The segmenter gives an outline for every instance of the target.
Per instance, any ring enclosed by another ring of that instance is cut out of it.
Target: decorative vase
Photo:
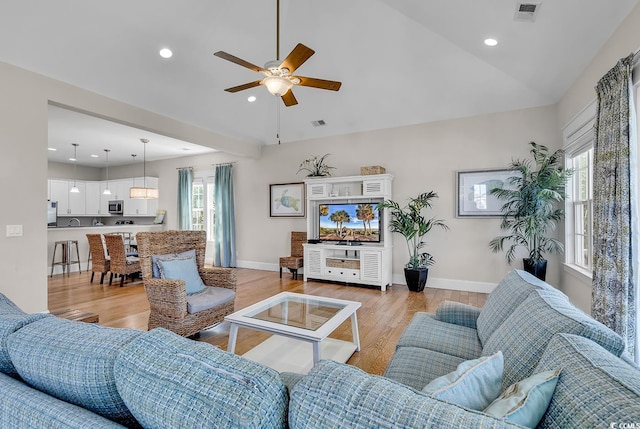
[[[417,269],[409,268],[405,268],[404,271],[406,283],[410,291],[417,292],[423,291],[426,284],[427,279],[428,275],[428,268],[421,268]]]
[[[544,259],[540,260],[536,260],[529,258],[523,258],[523,266],[525,271],[533,275],[544,282],[546,277],[547,260]]]

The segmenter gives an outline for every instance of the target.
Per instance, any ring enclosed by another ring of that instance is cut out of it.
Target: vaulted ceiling
[[[0,60],[151,111],[228,136],[260,144],[275,144],[279,110],[281,141],[286,142],[546,105],[557,102],[639,0],[592,0],[530,1],[540,4],[534,23],[514,19],[518,1],[510,0],[281,0],[280,51],[281,60],[299,42],[316,51],[298,70],[297,74],[343,82],[339,93],[303,87],[294,89],[299,105],[286,108],[262,86],[232,94],[223,89],[258,79],[257,73],[212,55],[220,49],[259,66],[276,58],[276,0],[113,0],[107,1],[65,0],[23,0],[0,2]],[[173,50],[173,58],[163,59],[157,53],[163,46]],[[488,36],[498,40],[498,45],[490,48],[482,43]],[[246,100],[252,94],[257,98],[252,104]],[[326,126],[312,125],[322,119]]]

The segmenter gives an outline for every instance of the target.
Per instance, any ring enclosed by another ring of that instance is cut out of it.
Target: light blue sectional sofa
[[[283,374],[206,344],[188,340],[160,328],[148,332],[109,328],[61,319],[46,314],[26,314],[0,293],[0,428],[72,428],[133,427],[156,428],[432,428],[500,428],[523,427],[505,420],[440,399],[421,390],[434,379],[454,371],[462,361],[500,355],[504,366],[501,389],[536,373],[561,369],[549,406],[537,427],[546,428],[603,427],[629,427],[640,422],[640,371],[625,359],[622,338],[571,305],[561,292],[523,272],[513,271],[490,294],[483,310],[449,301],[439,306],[435,314],[417,313],[402,335],[384,376],[371,375],[349,365],[323,360],[306,375]]]

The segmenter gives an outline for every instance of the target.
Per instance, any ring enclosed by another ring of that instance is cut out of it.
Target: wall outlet
[[[6,236],[9,237],[18,237],[23,235],[23,225],[7,225],[6,228]]]

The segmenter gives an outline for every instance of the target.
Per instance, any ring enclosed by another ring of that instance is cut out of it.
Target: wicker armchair
[[[88,240],[92,264],[91,284],[93,281],[95,272],[101,273],[100,284],[103,284],[105,274],[110,271],[110,258],[105,255],[105,250],[103,240],[101,234],[86,234]]]
[[[236,270],[232,268],[210,267],[205,267],[204,263],[206,243],[206,231],[165,231],[163,232],[141,232],[136,235],[144,285],[150,305],[150,312],[148,328],[162,327],[186,337],[198,334],[201,330],[223,321],[225,316],[234,312],[234,301],[227,302],[216,307],[191,314],[188,310],[185,282],[180,280],[153,278],[152,255],[163,255],[177,253],[195,249],[196,253],[196,263],[203,283],[208,286],[214,286],[236,290],[237,277]]]
[[[303,243],[307,241],[307,236],[306,232],[301,232],[291,231],[291,255],[286,257],[280,257],[279,262],[279,274],[282,279],[282,269],[285,268],[289,269],[294,279],[297,280],[298,276],[298,269],[303,267]]]
[[[122,287],[124,282],[125,277],[130,276],[141,271],[140,264],[137,257],[132,257],[126,256],[126,253],[123,236],[119,234],[104,234],[105,241],[110,260],[110,272],[111,270],[109,285],[113,284],[112,283],[114,273],[120,275],[120,287]]]

